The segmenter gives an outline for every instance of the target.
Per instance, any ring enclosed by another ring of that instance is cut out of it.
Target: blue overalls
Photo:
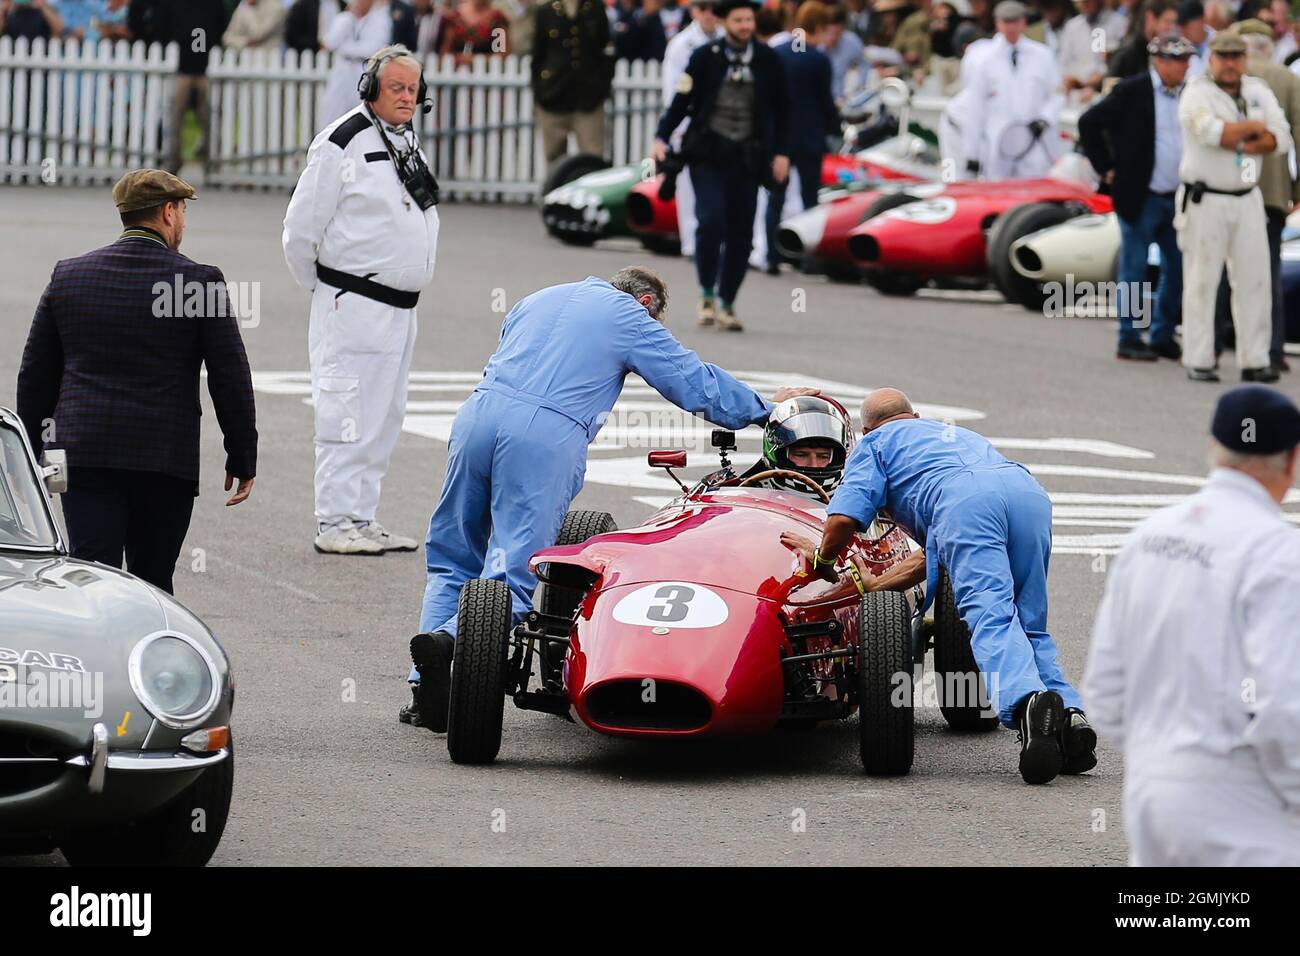
[[[546,288],[521,300],[505,318],[498,349],[486,367],[483,380],[457,414],[450,438],[447,474],[425,541],[428,575],[419,631],[456,633],[459,595],[465,581],[480,577],[508,582],[516,622],[531,609],[536,580],[527,567],[533,553],[554,544],[568,507],[583,486],[587,450],[619,396],[627,373],[637,373],[671,403],[733,430],[766,421],[772,404],[723,370],[705,362],[681,344],[631,296],[592,276],[585,280]]]
[[[949,572],[960,614],[971,630],[973,655],[990,686],[1001,721],[1010,728],[1017,703],[1028,694],[1046,689],[1059,692],[1066,707],[1083,708],[1080,696],[1066,680],[1058,661],[1057,647],[1047,629],[1047,576],[1051,545],[1051,503],[1046,493],[1024,467],[1006,459],[978,434],[943,422],[904,418],[878,427],[858,442],[847,461],[843,480],[827,511],[852,518],[865,528],[882,508],[926,542],[927,604],[934,598],[940,564]]]

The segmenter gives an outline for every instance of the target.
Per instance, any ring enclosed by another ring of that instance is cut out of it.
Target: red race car
[[[678,240],[678,226],[675,199],[664,200],[659,197],[662,175],[636,183],[626,197],[626,219],[628,227],[650,249],[666,249]],[[919,181],[910,171],[888,162],[887,154],[869,150],[855,156],[831,153],[823,156],[821,187],[826,188],[873,182],[891,182],[910,183]]]
[[[860,756],[867,773],[907,774],[913,762],[913,698],[918,666],[932,637],[935,649],[935,684],[944,688],[982,684],[948,586],[941,584],[933,629],[922,627],[922,589],[860,593],[848,577],[833,585],[811,577],[804,558],[781,543],[782,531],[819,539],[824,526],[826,495],[816,483],[792,470],[779,475],[808,483],[821,502],[791,492],[753,486],[774,476],[770,471],[737,476],[726,456],[736,446],[733,432],[713,432],[723,465],[633,529],[618,531],[608,513],[575,511],[566,516],[558,545],[535,554],[530,565],[541,581],[536,608],[521,625],[511,626],[511,597],[503,581],[470,580],[461,594],[447,741],[453,762],[490,763],[501,748],[504,699],[510,697],[518,707],[565,716],[603,735],[664,738],[764,733],[782,722],[803,725],[860,714]],[[902,561],[915,548],[903,528],[879,519],[852,547],[874,575]],[[952,726],[986,730],[997,723],[982,688],[940,704]],[[686,466],[685,451],[651,452],[650,465],[672,469]],[[532,687],[535,660],[539,686]]]
[[[1011,243],[1029,233],[1075,216],[1112,210],[1109,197],[1098,194],[1087,181],[1064,175],[1042,179],[999,182],[968,181],[911,185],[849,193],[782,222],[777,241],[783,255],[805,261],[833,276],[857,277],[857,269],[870,285],[887,294],[912,294],[932,279],[982,281],[990,277],[1002,289]],[[1031,217],[1011,212],[1030,205],[1036,210]]]

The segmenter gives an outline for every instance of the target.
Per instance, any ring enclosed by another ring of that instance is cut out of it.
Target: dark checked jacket
[[[58,262],[37,307],[20,366],[17,389],[18,411],[37,455],[43,450],[47,419],[52,421],[53,435],[48,447],[66,449],[69,467],[98,467],[162,473],[197,482],[199,476],[200,368],[206,364],[210,396],[225,439],[226,471],[238,478],[255,477],[257,436],[251,374],[236,315],[228,303],[220,269],[196,263],[142,230],[129,230],[117,242],[79,257]],[[177,313],[174,289],[179,277],[182,287],[193,281],[202,284],[206,304],[208,283],[219,283],[214,312],[190,317]],[[170,290],[161,304],[156,287]]]

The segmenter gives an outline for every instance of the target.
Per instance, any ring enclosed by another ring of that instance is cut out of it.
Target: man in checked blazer
[[[239,484],[227,505],[241,504],[251,493],[256,466],[257,436],[251,376],[235,310],[231,307],[220,269],[196,263],[178,252],[184,230],[186,202],[195,191],[181,179],[156,169],[127,172],[112,193],[126,231],[115,243],[57,264],[36,310],[18,375],[18,411],[37,455],[46,447],[66,451],[69,483],[62,505],[73,556],[121,568],[125,557],[127,571],[170,593],[176,560],[187,532],[199,481],[200,368],[206,364],[209,390],[226,443],[226,491]]]

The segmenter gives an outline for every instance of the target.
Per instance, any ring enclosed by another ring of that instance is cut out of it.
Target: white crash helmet
[[[777,405],[770,414],[764,432],[763,458],[767,467],[796,471],[816,481],[828,495],[833,492],[842,478],[845,462],[855,440],[851,418],[847,410],[838,401],[822,396],[801,396],[789,399]],[[796,444],[822,445],[832,450],[832,462],[827,468],[817,469],[800,467],[792,464],[788,456],[789,449]],[[807,488],[800,482],[778,476],[772,479],[777,486],[787,490],[807,493]]]

